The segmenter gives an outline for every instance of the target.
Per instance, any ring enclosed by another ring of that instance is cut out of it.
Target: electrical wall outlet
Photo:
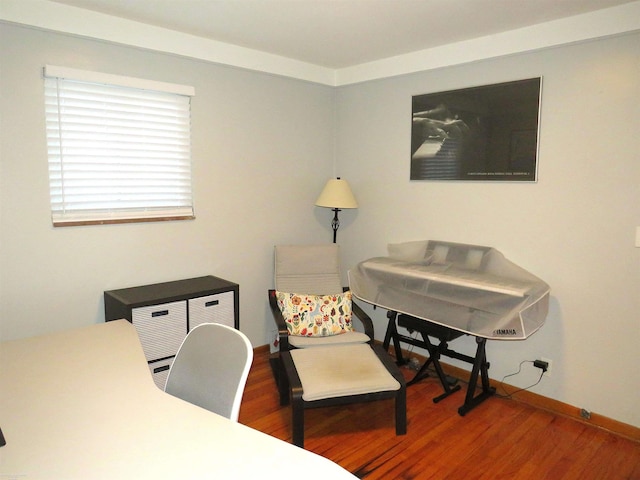
[[[547,370],[544,374],[545,376],[550,377],[552,376],[553,367],[552,366],[552,360],[544,357],[542,357],[539,359],[547,363],[548,365]]]

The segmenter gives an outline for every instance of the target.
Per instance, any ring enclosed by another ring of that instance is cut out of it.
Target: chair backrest
[[[225,325],[210,323],[206,323],[197,326],[188,333],[177,353],[168,375],[165,387],[165,392],[228,418],[234,421],[238,420],[241,400],[253,357],[253,349],[247,337],[240,331]]]
[[[275,247],[275,289],[283,292],[323,295],[343,292],[339,264],[339,246],[335,244],[318,244],[316,245],[280,245]]]

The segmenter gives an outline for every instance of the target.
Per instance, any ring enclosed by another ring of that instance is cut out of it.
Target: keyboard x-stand
[[[387,316],[389,320],[383,346],[388,350],[391,340],[393,343],[397,364],[406,364],[400,344],[403,342],[426,349],[429,353],[429,358],[424,362],[415,375],[407,384],[409,386],[429,376],[427,369],[432,364],[445,392],[434,398],[432,402],[437,403],[452,394],[461,389],[460,385],[445,375],[439,360],[442,355],[467,362],[473,365],[466,393],[464,404],[458,408],[458,413],[462,416],[495,393],[495,388],[491,387],[488,373],[489,363],[486,359],[486,338],[476,337],[477,346],[475,358],[450,349],[447,343],[465,334],[461,332],[414,317],[388,310]],[[398,333],[396,323],[400,326],[405,328],[410,332],[415,331],[421,334],[422,340]],[[429,336],[437,338],[439,342],[436,346],[430,341]],[[479,376],[481,381],[481,392],[476,395]]]
[[[457,410],[462,416],[496,392],[489,382],[486,343],[487,339],[502,340],[524,340],[543,325],[548,312],[550,287],[543,281],[507,259],[498,251],[490,247],[430,240],[389,245],[389,256],[372,258],[361,262],[349,272],[350,289],[357,298],[388,311],[388,326],[384,342],[385,349],[393,342],[397,359],[401,363],[405,363],[400,346],[401,342],[427,349],[429,356],[409,385],[426,377],[427,370],[432,364],[445,392],[434,399],[435,403],[460,390],[460,386],[449,384],[440,364],[440,357],[445,356],[473,364],[464,404]],[[477,344],[475,356],[464,355],[449,348],[449,342],[463,335],[474,336]],[[415,338],[399,333],[398,327],[420,334],[421,338]],[[438,340],[437,344],[432,343],[430,337]]]

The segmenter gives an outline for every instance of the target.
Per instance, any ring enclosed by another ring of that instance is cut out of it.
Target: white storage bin
[[[164,391],[165,386],[169,371],[175,357],[171,357],[171,358],[149,363],[149,368],[153,379],[157,387]]]
[[[132,311],[132,322],[136,329],[140,339],[147,361],[159,360],[175,355],[181,344],[186,334],[187,316],[185,300],[171,303],[135,308]]]
[[[188,301],[189,315],[189,331],[202,323],[218,323],[233,327],[235,318],[234,307],[234,291],[230,291],[222,293],[189,299]]]

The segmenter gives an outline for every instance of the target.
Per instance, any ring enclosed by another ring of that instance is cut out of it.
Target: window
[[[45,66],[45,102],[52,222],[56,226],[184,219],[194,218],[191,184],[190,132],[190,103],[195,90],[191,87],[52,66]]]

